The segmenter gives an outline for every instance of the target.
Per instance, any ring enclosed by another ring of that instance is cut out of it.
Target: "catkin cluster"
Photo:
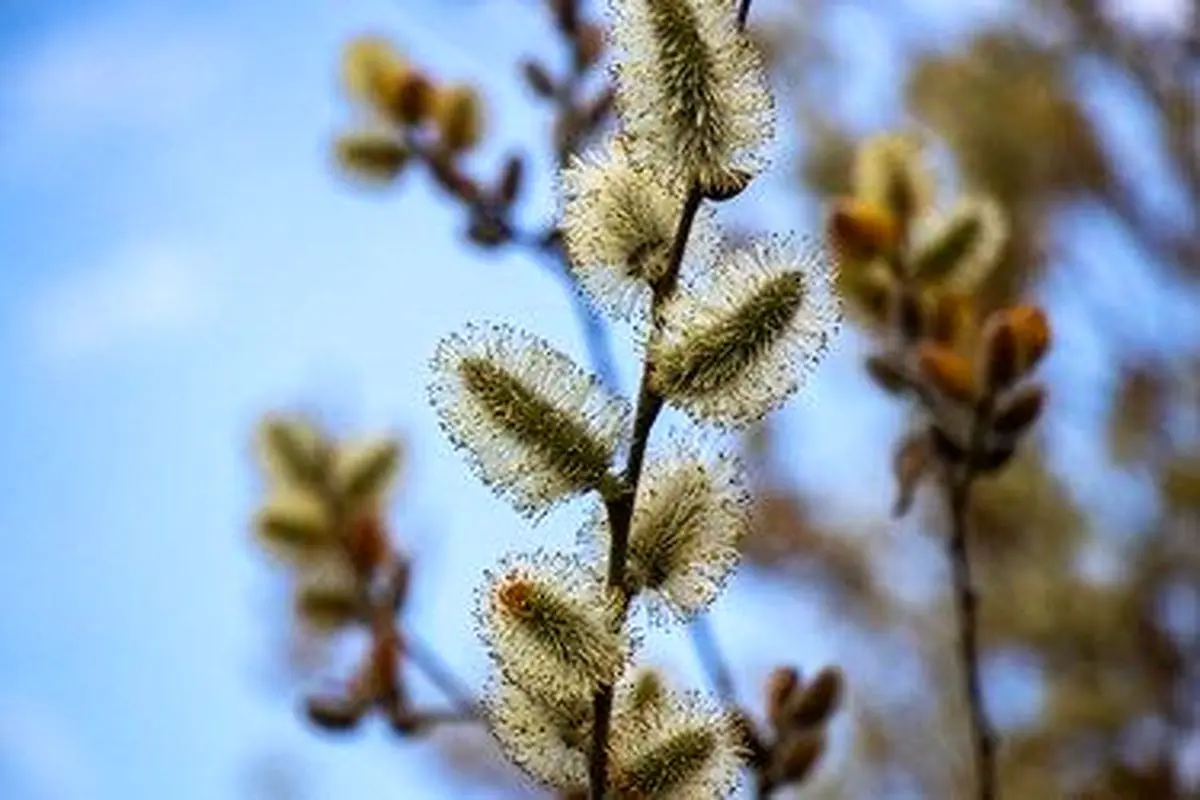
[[[371,710],[376,709],[397,732],[412,733],[419,722],[406,693],[399,665],[401,643],[391,617],[403,604],[408,584],[408,564],[389,539],[383,515],[401,464],[400,443],[386,436],[352,441],[336,441],[306,418],[294,415],[270,415],[260,423],[256,439],[258,462],[267,479],[267,497],[254,516],[253,531],[257,545],[287,567],[292,577],[294,610],[301,625],[323,638],[358,629],[367,632],[368,644],[357,668],[340,693],[311,696],[305,708],[310,722],[326,730],[349,730]]]
[[[826,233],[841,264],[841,284],[861,318],[880,334],[883,347],[865,361],[870,378],[889,393],[915,395],[929,416],[928,423],[908,436],[897,449],[894,466],[899,488],[896,513],[907,511],[917,485],[936,461],[983,475],[1007,465],[1019,443],[1041,416],[1047,398],[1044,386],[1026,381],[1049,348],[1052,333],[1044,312],[1031,304],[999,309],[981,317],[975,299],[981,284],[997,266],[1009,232],[1004,211],[992,198],[967,194],[944,213],[936,208],[936,182],[915,136],[883,133],[863,142],[854,163],[853,195],[834,202]]]
[[[475,323],[442,341],[432,360],[431,401],[447,435],[483,481],[533,522],[569,499],[587,497],[594,505],[575,552],[513,553],[487,573],[476,600],[478,625],[495,667],[487,704],[489,724],[509,756],[533,778],[562,792],[602,797],[722,797],[732,792],[750,756],[743,721],[699,694],[667,686],[660,674],[630,668],[638,643],[636,611],[661,624],[688,620],[709,607],[738,561],[738,544],[748,528],[747,499],[741,467],[720,445],[723,432],[750,424],[777,407],[803,384],[828,348],[840,319],[831,258],[813,241],[776,236],[738,246],[723,241],[711,203],[738,195],[761,168],[774,114],[762,65],[729,0],[613,0],[610,6],[618,128],[607,142],[569,162],[560,178],[560,228],[569,266],[582,292],[598,311],[629,326],[644,359],[643,382],[632,404],[546,341],[504,323]],[[664,405],[684,411],[700,430],[684,428],[650,441],[654,419]]]

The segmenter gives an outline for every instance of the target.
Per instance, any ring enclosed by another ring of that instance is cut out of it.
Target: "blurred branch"
[[[978,649],[977,594],[973,584],[967,538],[968,530],[967,523],[971,491],[976,475],[976,465],[983,451],[991,411],[989,398],[976,410],[966,457],[957,476],[947,475],[947,493],[951,519],[951,534],[949,542],[949,555],[952,566],[958,621],[958,647],[963,670],[968,704],[979,800],[994,800],[996,793],[995,735],[987,718],[983,703]]]
[[[404,653],[418,669],[445,695],[456,705],[457,711],[454,716],[456,721],[471,720],[478,721],[481,717],[478,704],[469,688],[445,663],[433,648],[429,646],[411,631],[406,631],[404,643]]]
[[[723,703],[732,708],[737,706],[736,694],[732,674],[722,654],[706,616],[699,616],[689,624],[689,631],[697,656],[714,690]]]

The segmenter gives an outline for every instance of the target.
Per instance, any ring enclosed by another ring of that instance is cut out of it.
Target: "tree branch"
[[[630,527],[642,467],[651,429],[664,404],[664,399],[651,388],[649,380],[652,366],[648,356],[643,367],[631,446],[625,471],[626,492],[620,497],[606,504],[611,532],[606,584],[621,593],[623,606],[619,624],[623,624],[629,598],[625,575]],[[669,264],[663,279],[653,287],[652,317],[655,328],[660,324],[663,304],[674,295],[691,230],[703,198],[700,186],[693,184],[686,196],[670,254]],[[608,745],[614,689],[613,685],[601,685],[593,698],[593,739],[589,762],[589,797],[593,800],[603,800],[607,791]],[[752,0],[741,0],[738,12],[738,28],[744,28]]]
[[[958,621],[958,648],[964,676],[979,800],[994,800],[996,796],[996,772],[995,755],[997,740],[986,715],[980,675],[977,614],[978,598],[973,582],[968,547],[968,516],[971,493],[976,475],[975,462],[983,446],[991,413],[991,403],[985,400],[976,411],[966,458],[957,475],[947,474],[947,495],[951,520],[951,532],[948,544]]]

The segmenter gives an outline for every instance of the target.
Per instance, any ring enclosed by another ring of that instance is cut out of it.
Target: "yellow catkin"
[[[442,144],[452,152],[462,152],[471,149],[480,142],[483,132],[483,112],[481,99],[473,87],[463,84],[459,84],[440,89],[436,94],[433,111],[433,118],[441,135]]]

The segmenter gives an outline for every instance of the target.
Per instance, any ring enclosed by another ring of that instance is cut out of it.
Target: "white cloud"
[[[215,308],[215,288],[210,278],[183,249],[166,243],[144,243],[131,246],[97,267],[66,276],[33,300],[28,319],[33,348],[39,357],[54,362],[75,362],[105,355],[111,351],[163,336],[177,335],[203,322]]]
[[[22,800],[81,800],[100,796],[99,770],[78,738],[71,731],[67,722],[53,709],[28,697],[10,694],[0,697],[0,794]]]

